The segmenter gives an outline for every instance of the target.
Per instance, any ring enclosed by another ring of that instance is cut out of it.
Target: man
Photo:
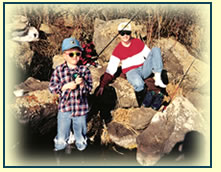
[[[131,24],[127,24],[127,22],[119,23],[118,30],[121,42],[117,45],[112,54],[105,73],[103,79],[101,80],[99,89],[96,95],[102,95],[105,86],[112,80],[114,75],[117,70],[118,66],[121,61],[122,67],[122,72],[126,74],[127,79],[134,89],[139,107],[142,105],[146,92],[145,84],[144,80],[152,74],[150,73],[154,73],[155,79],[155,85],[165,89],[166,85],[161,81],[161,74],[163,67],[161,52],[159,48],[154,48],[153,47],[151,51],[141,40],[131,37]]]

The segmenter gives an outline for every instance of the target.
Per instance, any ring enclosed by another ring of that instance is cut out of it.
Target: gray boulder
[[[174,100],[163,113],[161,112],[156,113],[152,119],[149,125],[136,139],[138,147],[137,150],[137,160],[141,165],[145,165],[149,166],[151,165],[155,165],[160,158],[165,154],[170,152],[177,142],[179,142],[183,140],[186,133],[190,131],[198,131],[206,135],[206,125],[205,120],[202,115],[184,96],[178,96]]]
[[[15,87],[15,91],[23,90],[23,94],[17,97],[15,97],[15,101],[11,105],[11,114],[15,115],[16,119],[21,123],[28,123],[33,130],[33,131],[41,133],[42,135],[46,134],[51,131],[52,128],[56,126],[56,121],[57,111],[58,103],[57,105],[58,96],[56,95],[51,94],[48,88],[48,86],[49,82],[42,82],[33,78],[28,78],[26,81],[20,84]]]
[[[111,141],[112,142],[122,147],[131,149],[137,147],[136,138],[145,128],[147,128],[152,118],[156,112],[156,111],[153,110],[149,108],[140,107],[142,108],[133,108],[127,109],[119,108],[113,111],[112,112],[113,121],[109,124],[107,128],[108,130],[108,134]]]
[[[168,73],[169,83],[176,84],[181,80],[184,74],[187,70],[190,64],[195,60],[192,66],[189,71],[185,77],[181,86],[182,90],[182,94],[191,101],[196,108],[205,115],[209,114],[208,113],[208,108],[204,108],[209,104],[210,92],[209,90],[210,76],[209,77],[210,69],[209,64],[208,64],[201,60],[197,59],[193,56],[190,53],[185,46],[178,42],[173,38],[162,38],[155,41],[154,46],[160,47],[162,54],[163,58],[164,68]]]

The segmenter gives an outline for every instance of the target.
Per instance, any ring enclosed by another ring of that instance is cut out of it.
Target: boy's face
[[[77,48],[73,48],[68,50],[67,50],[63,52],[63,55],[66,62],[71,65],[77,65],[77,64],[80,59],[82,52]]]

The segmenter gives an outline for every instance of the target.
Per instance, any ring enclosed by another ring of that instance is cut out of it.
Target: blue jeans
[[[67,142],[68,141],[71,129],[71,126],[74,132],[75,140],[75,144],[78,150],[84,150],[87,146],[87,139],[86,135],[87,131],[86,118],[87,115],[74,117],[72,116],[72,112],[60,112],[59,110],[57,118],[57,135],[54,140],[55,146],[55,150],[59,150],[66,149],[64,148],[68,145]]]
[[[152,72],[157,72],[161,73],[163,68],[163,66],[161,52],[160,48],[154,47],[149,54],[143,65],[144,66],[138,67],[140,68],[133,69],[127,72],[126,74],[128,82],[133,86],[135,91],[138,92],[143,90],[144,88],[144,84],[145,84],[144,80],[152,74]]]

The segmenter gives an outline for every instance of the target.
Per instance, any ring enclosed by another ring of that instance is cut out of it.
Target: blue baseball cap
[[[66,50],[77,47],[78,48],[82,51],[83,51],[83,49],[80,44],[78,40],[74,38],[70,37],[71,38],[67,38],[63,40],[62,45],[62,52],[64,52]]]

